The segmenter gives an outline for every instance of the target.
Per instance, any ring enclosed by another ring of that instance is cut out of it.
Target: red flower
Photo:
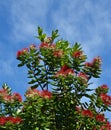
[[[12,95],[7,95],[9,94],[5,95],[4,94],[3,100],[4,98],[4,102],[8,103],[12,103],[16,101],[17,101],[21,102],[22,100],[22,98],[20,94],[19,93],[15,93]]]
[[[60,69],[61,70],[56,73],[56,77],[61,76],[75,75],[74,74],[74,70],[70,68],[66,65],[65,65]]]
[[[86,62],[85,64],[85,68],[92,68],[90,67],[95,68],[100,68],[101,63],[102,61],[100,57],[98,56],[99,57],[95,57],[92,62]]]
[[[47,90],[43,90],[41,93],[41,97],[50,99],[51,97],[52,99],[52,93]]]
[[[55,76],[57,77],[61,76],[65,76],[65,73],[61,70],[57,72]]]
[[[23,49],[18,51],[17,54],[17,58],[27,53],[28,53],[28,48],[23,48]]]
[[[105,90],[108,89],[108,86],[104,84],[105,85],[100,86],[100,88]]]
[[[30,88],[26,91],[25,96],[27,97],[31,97],[40,96],[40,91],[36,89],[32,89]]]
[[[0,117],[0,125],[5,125],[5,123],[10,122],[14,124],[18,124],[22,122],[22,119],[19,117],[15,117],[10,116],[6,117]]]
[[[1,89],[0,92],[0,97],[3,98],[5,98],[3,97],[8,95],[8,93],[7,89]]]
[[[84,81],[88,81],[88,78],[86,74],[82,72],[81,71],[78,75],[78,77],[81,77],[79,78],[86,80]]]
[[[5,97],[3,98],[5,103],[10,103],[14,102],[11,95],[5,95],[7,96],[3,96]]]
[[[65,64],[66,65],[62,66],[61,71],[65,71],[70,68]]]
[[[20,94],[18,93],[14,93],[12,96],[13,99],[17,101],[22,102],[22,98]]]
[[[46,42],[44,42],[40,44],[40,48],[53,49],[55,49],[55,44],[51,44]]]
[[[96,92],[99,94],[104,93],[104,94],[108,92],[108,86],[107,85],[103,85],[101,86],[97,88],[96,87]]]
[[[103,114],[97,114],[99,115],[95,115],[97,116],[95,117],[97,121],[101,122],[105,122],[106,120]]]
[[[9,121],[13,123],[14,124],[18,124],[22,122],[22,119],[18,117],[12,117],[8,119],[10,120]]]
[[[40,48],[48,48],[49,46],[49,44],[44,42],[40,44]]]
[[[106,122],[106,124],[101,127],[100,130],[111,130],[111,126],[110,122]]]
[[[0,117],[0,125],[5,125],[6,121],[6,117]]]
[[[77,51],[73,53],[73,57],[75,58],[79,58],[79,57],[83,56],[83,52],[81,51]]]
[[[65,75],[73,75],[74,74],[74,70],[72,69],[68,69],[65,71]]]
[[[56,51],[52,54],[56,57],[61,58],[63,55],[63,51],[62,50],[58,50]]]
[[[100,93],[100,97],[104,104],[107,105],[111,105],[111,96],[110,96],[106,94],[102,93],[101,95]]]
[[[82,113],[83,116],[92,117],[93,117],[93,115],[92,111],[88,110],[83,110]]]
[[[92,63],[88,62],[86,62],[85,65],[85,67],[92,67]]]
[[[102,62],[101,58],[98,56],[99,57],[95,57],[92,62],[92,66],[95,67],[100,67],[100,66]]]

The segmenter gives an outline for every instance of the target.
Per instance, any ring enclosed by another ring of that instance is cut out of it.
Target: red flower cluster
[[[28,97],[32,97],[39,96],[44,98],[48,98],[48,99],[52,98],[52,93],[47,90],[44,90],[40,91],[36,89],[33,89],[29,88],[26,93],[25,96]]]
[[[7,89],[1,89],[0,92],[0,98],[4,99],[2,98],[6,96],[7,94],[8,96],[8,92]]]
[[[79,58],[83,56],[83,52],[78,50],[79,51],[74,52],[72,56],[75,58]]]
[[[85,63],[85,67],[88,68],[93,67],[91,68],[96,67],[100,67],[101,63],[102,62],[100,57],[98,56],[99,57],[95,57],[92,62],[87,62]]]
[[[13,124],[18,124],[22,122],[22,119],[19,117],[15,117],[10,116],[6,117],[0,117],[0,125],[4,125],[8,122],[11,122]]]
[[[10,102],[8,103],[12,103],[16,101],[21,102],[22,100],[22,98],[20,94],[18,93],[13,93],[12,95],[8,93],[7,89],[1,89],[0,92],[0,97],[5,103]]]
[[[96,121],[101,122],[105,122],[106,120],[103,114],[97,114],[95,118],[96,118]]]
[[[93,114],[91,110],[85,109],[87,110],[82,110],[81,114],[84,116],[91,117],[93,117]]]
[[[100,98],[105,105],[111,106],[111,96],[107,95],[108,94],[101,93],[100,96]]]
[[[111,126],[110,122],[106,122],[105,125],[104,125],[99,129],[102,130],[111,130]]]
[[[14,93],[12,94],[12,98],[15,102],[16,101],[22,102],[22,98],[20,94],[18,93]]]
[[[100,127],[100,130],[111,130],[111,126],[110,122],[107,121],[104,115],[105,114],[100,114],[94,115],[92,111],[87,109],[82,110],[80,107],[76,107],[76,111],[81,114],[83,115],[81,116],[83,116],[91,118],[96,119],[97,122],[100,122],[104,124],[104,125]],[[93,130],[97,130],[96,126],[94,126]]]
[[[96,88],[96,92],[99,94],[104,93],[104,94],[108,92],[108,86],[104,84],[105,85],[99,86],[100,87]]]
[[[34,97],[40,95],[40,91],[36,89],[32,89],[30,88],[26,91],[25,96],[28,97]]]
[[[108,89],[108,86],[104,84],[101,86],[100,87],[100,88],[105,90]]]
[[[78,78],[79,77],[84,80],[87,81],[88,81],[88,77],[85,73],[81,72],[78,74]]]
[[[98,56],[99,57],[95,57],[92,62],[93,65],[97,64],[101,65],[102,61],[100,57]]]
[[[93,115],[93,112],[91,110],[87,109],[81,109],[80,107],[76,107],[76,111],[82,115],[82,116],[91,117],[92,119]]]
[[[63,76],[74,75],[74,70],[70,68],[66,65],[65,65],[56,73],[56,77]]]
[[[29,49],[28,51],[28,48],[23,48],[23,49],[18,51],[17,54],[17,58],[23,55],[28,53]]]
[[[88,62],[86,62],[85,65],[85,67],[90,68],[88,67],[92,67],[92,63]]]
[[[50,49],[55,49],[55,44],[51,44],[46,42],[44,42],[40,44],[40,50],[41,48]]]
[[[52,99],[52,93],[46,90],[43,90],[40,94],[41,97],[50,99],[51,97]]]
[[[58,51],[54,51],[53,55],[56,57],[61,58],[63,55],[63,50],[56,50]]]

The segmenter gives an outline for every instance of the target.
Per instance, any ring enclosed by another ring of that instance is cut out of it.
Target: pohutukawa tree
[[[52,31],[52,34],[49,38],[40,27],[38,27],[38,34],[37,38],[41,40],[38,48],[36,44],[31,44],[28,48],[24,48],[17,52],[17,58],[20,62],[17,67],[26,66],[28,71],[27,75],[30,80],[28,83],[30,84],[25,94],[25,100],[22,101],[20,94],[16,93],[12,93],[11,89],[4,83],[0,92],[0,129],[11,130],[72,130],[111,130],[111,125],[107,118],[106,118],[104,113],[107,111],[111,111],[111,96],[108,95],[108,86],[104,84],[99,86],[95,89],[91,89],[92,81],[91,83],[91,78],[99,78],[101,71],[101,57],[95,57],[91,62],[87,61],[87,57],[84,53],[79,43],[75,43],[71,48],[68,41],[62,40],[55,40],[58,36],[58,30]]]

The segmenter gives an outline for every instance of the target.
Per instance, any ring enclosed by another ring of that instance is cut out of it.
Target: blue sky
[[[100,79],[93,79],[94,83],[91,87],[96,87],[103,84],[107,84],[109,87],[109,93],[111,96],[111,59],[110,57],[111,49],[111,1],[109,0],[51,0],[12,0],[0,0],[0,87],[5,82],[15,91],[20,92],[23,96],[23,94],[29,85],[27,83],[28,79],[27,78],[27,71],[25,67],[21,68],[18,68],[17,65],[19,63],[16,59],[16,52],[22,48],[27,47],[32,43],[39,44],[39,41],[33,36],[37,35],[37,26],[41,26],[47,34],[51,33],[52,29],[58,29],[61,38],[67,40],[72,44],[76,42],[81,43],[83,49],[88,56],[88,61],[92,60],[96,56],[100,56],[102,59],[102,73]],[[107,113],[107,117],[108,115],[110,113]]]

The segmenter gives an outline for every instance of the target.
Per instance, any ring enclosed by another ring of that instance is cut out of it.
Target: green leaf
[[[38,26],[38,35],[41,36],[43,32],[42,28]]]
[[[18,67],[21,67],[25,65],[22,61],[21,63],[18,64]]]
[[[52,31],[52,36],[51,39],[52,37],[52,41],[59,36],[58,34],[58,30],[54,30],[56,31]]]
[[[73,47],[73,52],[78,51],[76,50],[81,50],[82,48],[81,49],[81,44],[80,44],[76,42]]]
[[[34,79],[33,79],[29,82],[27,83],[29,84],[33,84],[38,81]]]

